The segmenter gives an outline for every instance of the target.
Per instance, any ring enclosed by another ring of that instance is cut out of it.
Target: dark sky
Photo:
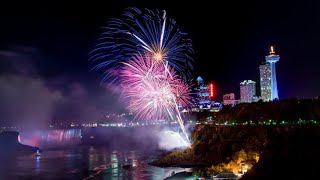
[[[65,92],[68,86],[63,83],[80,83],[89,93],[94,94],[102,89],[99,86],[99,73],[91,72],[88,60],[88,53],[93,47],[99,29],[110,17],[119,17],[124,8],[131,6],[142,8],[151,8],[166,9],[168,17],[175,19],[180,27],[192,37],[195,53],[195,76],[200,74],[208,81],[216,81],[219,97],[222,93],[235,92],[238,98],[239,84],[242,80],[249,79],[259,82],[259,64],[264,61],[264,56],[267,55],[269,46],[273,44],[281,58],[277,65],[277,73],[279,94],[280,98],[296,97],[301,98],[320,96],[320,63],[319,59],[320,45],[320,5],[318,1],[268,0],[262,0],[253,2],[245,1],[226,2],[221,4],[215,2],[193,1],[173,4],[172,1],[113,1],[109,0],[103,2],[86,1],[87,3],[78,2],[71,4],[51,4],[47,2],[42,4],[34,3],[27,0],[27,4],[13,3],[9,5],[1,5],[0,18],[1,25],[0,32],[0,50],[3,57],[5,52],[24,54],[21,49],[30,48],[37,50],[28,53],[29,59],[25,66],[21,64],[23,71],[28,71],[29,66],[36,71],[36,76],[45,79],[50,88],[55,88]],[[0,74],[5,75],[9,66],[17,66],[2,62]]]

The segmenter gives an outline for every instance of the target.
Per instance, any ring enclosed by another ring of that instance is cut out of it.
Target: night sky
[[[264,0],[254,2],[240,1],[233,2],[228,1],[224,4],[214,4],[197,1],[172,4],[173,1],[114,1],[108,0],[103,3],[90,1],[86,4],[79,2],[71,4],[41,4],[28,2],[28,4],[14,3],[10,5],[1,5],[0,18],[1,25],[0,32],[0,73],[3,83],[13,81],[5,79],[9,76],[29,78],[40,80],[50,92],[56,92],[69,103],[70,99],[79,91],[79,96],[86,95],[84,103],[92,103],[94,108],[99,109],[111,108],[115,98],[99,84],[100,78],[98,73],[89,71],[91,67],[88,61],[88,53],[93,47],[98,34],[98,28],[104,25],[107,20],[112,17],[118,17],[125,7],[154,8],[167,10],[167,16],[176,20],[181,29],[189,34],[193,42],[195,53],[195,76],[202,75],[206,81],[214,81],[217,86],[218,99],[221,99],[223,93],[235,92],[239,98],[239,84],[242,80],[249,79],[259,82],[259,66],[264,60],[264,56],[268,54],[270,45],[274,45],[277,52],[280,56],[280,61],[276,64],[279,94],[279,98],[308,98],[320,95],[319,71],[320,63],[319,57],[320,47],[320,2],[316,1]],[[71,101],[78,100],[78,96]]]

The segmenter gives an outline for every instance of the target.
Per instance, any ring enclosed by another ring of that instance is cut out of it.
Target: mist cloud
[[[90,86],[94,83],[86,81],[81,81],[83,73],[75,77],[67,72],[55,74],[48,76],[46,70],[50,69],[52,62],[48,63],[47,55],[39,49],[35,47],[23,46],[17,46],[9,49],[0,50],[0,113],[2,117],[0,119],[0,125],[3,124],[15,126],[34,127],[46,127],[53,122],[78,123],[92,122],[100,119],[102,115],[110,109],[114,110],[118,108],[115,101],[116,97],[112,97],[109,91],[98,84],[94,87]]]
[[[19,75],[12,75],[8,76],[0,76],[0,108],[1,120],[7,124],[13,124],[21,126],[31,126],[43,127],[48,124],[51,120],[52,115],[55,104],[63,98],[60,92],[56,91],[52,92],[45,86],[44,82],[40,79],[36,79]]]

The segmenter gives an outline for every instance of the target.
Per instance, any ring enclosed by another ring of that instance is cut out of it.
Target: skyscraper
[[[263,64],[259,66],[260,73],[260,77],[261,95],[261,99],[266,102],[271,100],[271,67],[269,63],[264,62]]]
[[[265,58],[266,62],[259,67],[260,71],[261,94],[261,97],[263,101],[271,101],[275,99],[279,99],[278,94],[277,84],[276,73],[275,63],[279,61],[280,57],[280,56],[275,54],[273,46],[271,46],[269,55],[265,56]]]
[[[244,81],[240,83],[240,102],[243,103],[251,103],[253,101],[254,97],[256,94],[256,89],[255,82],[251,80],[244,80]]]

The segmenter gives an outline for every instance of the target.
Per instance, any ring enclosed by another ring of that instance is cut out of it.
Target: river
[[[56,180],[71,179],[128,179],[132,180],[149,179],[164,179],[172,174],[173,170],[176,173],[183,171],[191,171],[191,169],[174,167],[166,168],[155,167],[147,164],[160,157],[163,152],[158,150],[158,140],[155,135],[158,130],[148,128],[120,129],[92,129],[81,131],[73,129],[63,130],[36,131],[28,132],[20,132],[19,141],[24,144],[40,147],[43,150],[40,157],[36,158],[34,154],[28,155],[18,155],[10,159],[10,161],[5,163],[0,163],[3,174],[0,173],[4,179],[8,179],[12,180],[19,179],[52,179]],[[173,139],[169,137],[166,141]]]
[[[172,171],[178,172],[183,171],[189,171],[192,169],[184,168],[162,168],[151,166],[147,164],[159,156],[159,152],[142,152],[131,150],[113,150],[103,146],[87,146],[76,146],[65,149],[55,149],[43,151],[40,158],[37,158],[33,155],[24,155],[16,156],[10,164],[6,173],[5,178],[10,180],[17,179],[85,179],[130,179],[134,180],[147,179],[164,179],[171,175]],[[130,165],[130,168],[124,168],[123,165]]]

